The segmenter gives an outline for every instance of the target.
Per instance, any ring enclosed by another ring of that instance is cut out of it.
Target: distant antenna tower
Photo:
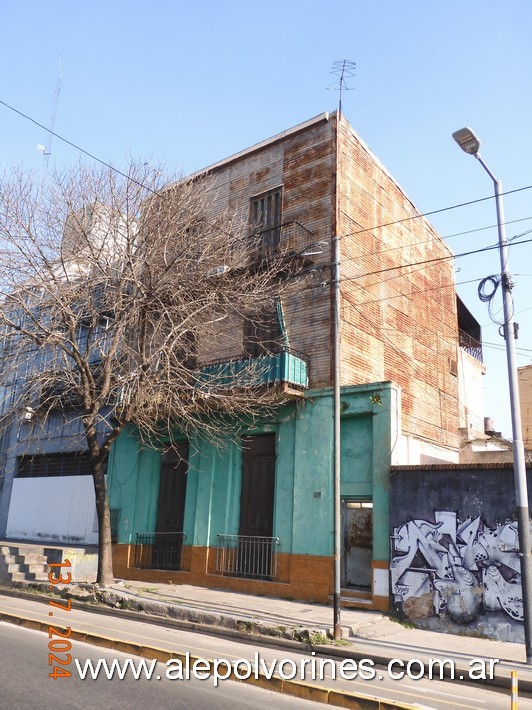
[[[51,147],[59,98],[61,86],[62,73],[61,56],[58,57],[58,76],[53,99],[52,109],[46,141],[45,145],[37,144],[37,150],[43,154],[44,158],[43,175],[47,172],[49,157],[51,153]]]
[[[342,111],[342,90],[350,90],[350,87],[347,85],[346,80],[355,76],[356,63],[346,59],[334,61],[331,70],[332,75],[338,76],[338,81],[336,81],[328,88],[339,91],[339,98],[338,111],[340,115]]]

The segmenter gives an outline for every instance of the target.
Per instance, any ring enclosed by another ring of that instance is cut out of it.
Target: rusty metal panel
[[[394,180],[358,137],[343,118],[339,123],[339,234],[347,235],[342,241],[342,353],[341,376],[343,384],[393,380],[402,387],[403,431],[444,444],[453,444],[458,427],[458,382],[449,373],[449,360],[456,358],[457,338],[456,301],[452,260],[439,260],[422,268],[409,265],[450,256],[449,248],[428,222],[424,219]]]

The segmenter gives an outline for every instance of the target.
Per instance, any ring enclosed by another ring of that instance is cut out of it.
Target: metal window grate
[[[182,566],[182,558],[185,533],[181,532],[155,533],[149,533],[145,532],[136,534],[136,541],[134,555],[134,567],[142,569],[152,569],[179,570]]]
[[[482,343],[467,333],[460,329],[459,330],[459,346],[478,361],[483,362],[483,356]]]
[[[91,475],[90,461],[89,454],[85,452],[79,452],[75,453],[60,453],[45,455],[26,455],[17,458],[17,478],[27,478],[61,476]]]
[[[216,558],[216,570],[219,574],[266,579],[277,578],[277,547],[280,543],[279,538],[262,536],[250,536],[223,534],[217,534],[218,544]]]

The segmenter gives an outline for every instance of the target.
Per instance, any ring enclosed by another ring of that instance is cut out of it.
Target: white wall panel
[[[98,540],[97,532],[93,531],[95,518],[95,498],[92,477],[81,476],[67,476],[14,479],[8,518],[6,535],[10,538],[54,542],[67,542],[81,544],[96,544]]]

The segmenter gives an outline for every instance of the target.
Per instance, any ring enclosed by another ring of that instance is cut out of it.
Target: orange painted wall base
[[[218,575],[215,570],[216,548],[185,547],[183,551],[183,568],[178,571],[139,569],[132,566],[134,555],[134,545],[114,544],[113,551],[114,574],[117,578],[151,582],[182,584],[235,591],[252,594],[325,603],[331,603],[334,586],[334,561],[332,557],[290,554],[279,554],[278,559],[278,574],[276,580],[268,581]],[[363,608],[388,611],[388,597],[369,595],[369,599],[364,603]]]

